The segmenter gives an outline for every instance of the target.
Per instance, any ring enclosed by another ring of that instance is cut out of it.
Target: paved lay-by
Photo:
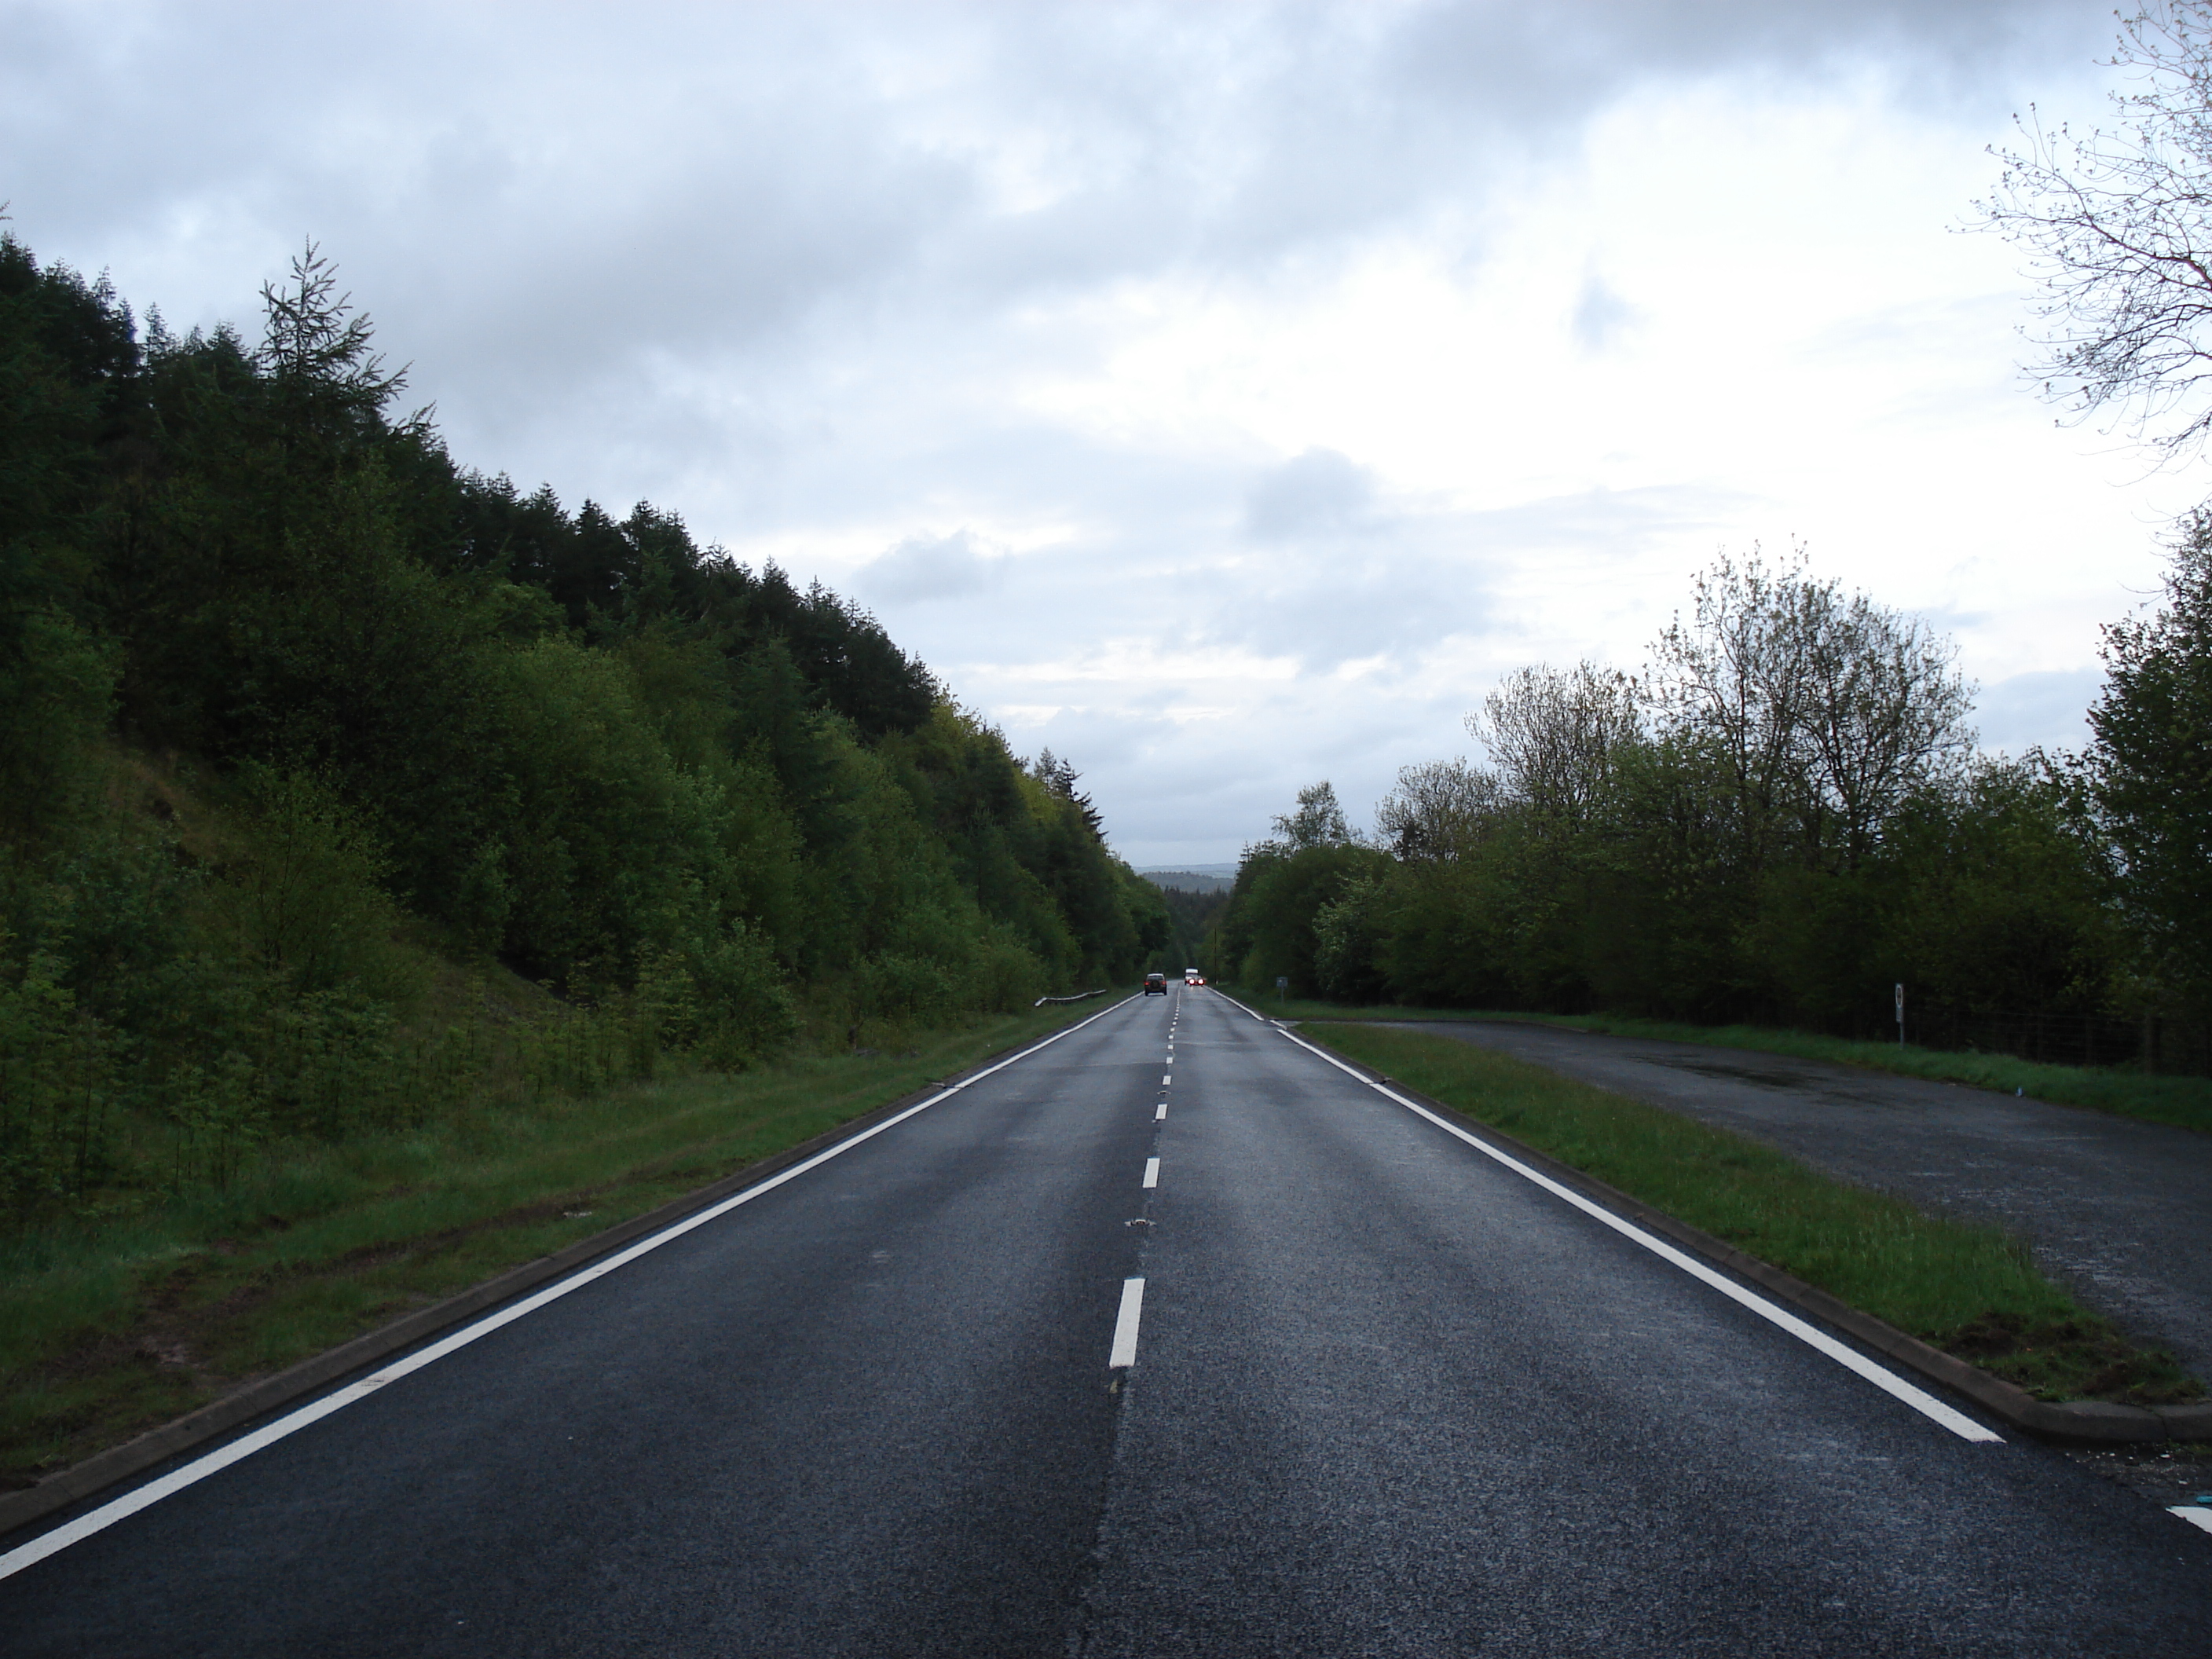
[[[1134,1000],[799,1176],[198,1482],[0,1580],[0,1650],[11,1655],[1799,1654],[2197,1654],[2212,1607],[2212,1538],[2035,1446],[1971,1438],[1891,1393],[1209,992]]]
[[[2212,1134],[1852,1066],[1732,1049],[1579,1031],[1531,1023],[1468,1021],[1401,1025],[1492,1048],[1769,1143],[1849,1182],[1893,1192],[1926,1208],[1997,1226],[2029,1243],[2041,1265],[2141,1338],[2166,1346],[2201,1378],[2212,1374]]]

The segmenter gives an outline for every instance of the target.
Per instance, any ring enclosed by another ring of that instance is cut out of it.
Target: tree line
[[[1406,767],[1367,835],[1350,827],[1328,784],[1314,785],[1244,858],[1211,957],[1244,982],[1343,1000],[1569,1012],[1597,1009],[1697,1021],[1784,1023],[1850,1036],[1894,1036],[1894,987],[1906,985],[1911,1034],[1931,1042],[2040,1050],[2044,1058],[2114,1061],[2138,1053],[2148,1023],[2171,1063],[2203,1065],[2202,1035],[2212,1002],[2212,514],[2196,514],[2178,537],[2161,608],[2105,630],[2107,684],[2089,716],[2094,739],[2081,755],[1990,756],[1978,751],[1953,647],[1922,620],[1813,574],[1802,559],[1723,558],[1698,580],[1691,602],[1633,674],[1595,665],[1525,668],[1509,677],[1467,723],[1487,756]]]
[[[1950,646],[1923,623],[1788,562],[1722,560],[1638,672],[1531,666],[1510,678],[1468,721],[1488,763],[1449,759],[1407,768],[1367,836],[1352,830],[1326,782],[1310,788],[1243,860],[1230,904],[1209,934],[1209,962],[1255,987],[1285,977],[1300,994],[1561,1012],[1603,1009],[1696,1020],[1786,1022],[1849,1036],[1890,1036],[1901,984],[1908,1032],[1940,1043],[2212,1072],[2212,503],[2179,521],[2160,602],[2103,630],[2106,679],[2079,754],[1982,755]],[[2160,0],[2120,19],[2112,125],[2081,133],[2027,122],[1977,222],[2022,250],[2038,282],[2032,381],[2075,417],[2110,416],[2165,460],[2199,456],[2212,428],[2212,0]]]
[[[551,993],[546,1009],[599,1034],[563,1037],[576,1079],[682,1053],[728,1068],[792,1042],[848,1045],[1131,975],[1171,936],[1160,895],[1111,854],[1073,767],[1048,755],[1030,766],[848,600],[698,545],[677,514],[641,503],[623,518],[462,465],[374,349],[371,330],[313,248],[263,295],[264,337],[139,325],[111,284],[40,260],[13,235],[0,238],[0,1204],[22,1212],[149,1179],[157,1144],[173,1171],[210,1168],[258,1137],[339,1131],[330,1101],[387,1100],[392,1114],[426,1109],[389,1082],[404,1061],[462,1096],[493,1053],[519,1054],[508,1015],[459,982],[508,970]]]

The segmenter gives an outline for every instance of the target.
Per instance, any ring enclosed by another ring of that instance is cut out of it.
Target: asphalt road
[[[1775,1326],[1388,1100],[1209,992],[1137,1000],[749,1203],[0,1583],[0,1651],[10,1655],[2202,1655],[2212,1622],[2212,1538],[2041,1447],[1966,1441]],[[1134,1365],[1109,1366],[1117,1337],[1133,1341]]]
[[[2140,1339],[2166,1346],[2202,1379],[2212,1375],[2212,1135],[2027,1098],[1791,1057],[1512,1022],[1411,1022],[1402,1026],[1493,1048],[1765,1142],[1850,1182],[1893,1192],[1927,1210],[2001,1228],[2029,1244],[2040,1265]]]

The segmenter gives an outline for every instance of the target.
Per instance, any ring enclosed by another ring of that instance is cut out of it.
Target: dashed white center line
[[[1158,1188],[1161,1161],[1158,1156],[1147,1159],[1142,1183],[1143,1188],[1149,1189]]]
[[[1167,1114],[1166,1102],[1163,1101],[1158,1105],[1156,1114],[1156,1121],[1164,1121]]]
[[[1133,1365],[1135,1356],[1145,1281],[1142,1278],[1132,1277],[1124,1282],[1109,1363],[1110,1368],[1125,1368]]]
[[[1170,1075],[1164,1075],[1162,1080],[1162,1087],[1170,1086],[1172,1079]]]

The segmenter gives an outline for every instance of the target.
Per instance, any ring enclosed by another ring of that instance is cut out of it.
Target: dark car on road
[[[1168,988],[1166,977],[1164,972],[1155,972],[1146,975],[1144,988],[1146,994],[1166,994]]]

